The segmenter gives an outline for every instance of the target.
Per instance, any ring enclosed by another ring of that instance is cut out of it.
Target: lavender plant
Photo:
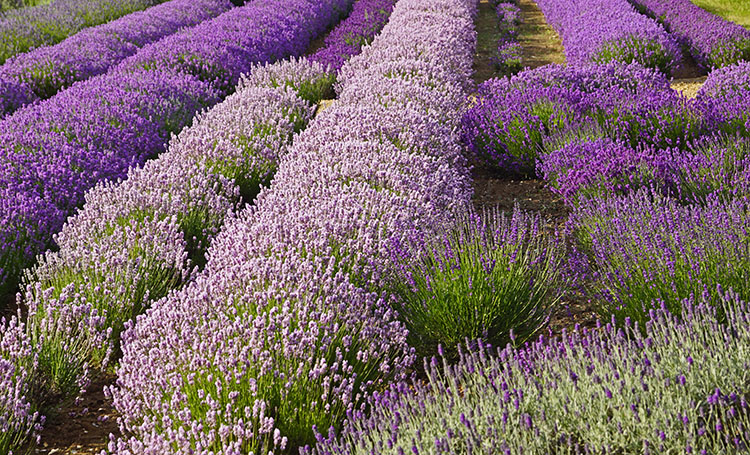
[[[127,14],[145,9],[164,0],[57,0],[53,3],[9,11],[0,17],[0,65],[9,58],[41,46],[55,44],[85,28],[109,22]]]
[[[0,79],[13,82],[2,86],[1,98],[11,95],[21,83],[26,95],[22,102],[17,101],[4,106],[0,116],[11,113],[21,105],[40,99],[46,99],[76,81],[83,80],[102,73],[134,53],[141,47],[171,34],[182,28],[194,25],[223,13],[233,6],[227,0],[203,0],[197,1],[173,0],[146,10],[133,13],[103,25],[84,30],[54,46],[42,47],[9,59],[0,68]]]
[[[352,413],[341,433],[318,434],[317,444],[301,453],[320,455],[332,454],[475,453],[485,454],[546,453],[564,454],[737,453],[747,451],[750,434],[750,411],[747,398],[747,352],[750,342],[747,320],[750,315],[750,306],[734,294],[723,294],[714,301],[686,300],[682,319],[661,308],[654,310],[643,334],[636,324],[626,321],[622,328],[613,321],[594,330],[578,329],[551,340],[543,338],[522,348],[495,349],[480,343],[478,348],[462,352],[457,365],[435,359],[426,364],[428,383],[400,383],[373,397],[371,413]],[[717,308],[727,315],[725,324],[718,321]]]
[[[750,107],[750,98],[747,93],[750,86],[748,75],[750,63],[741,62],[737,64],[717,69],[711,72],[705,83],[698,92],[696,99],[699,108],[706,120],[720,130],[730,135],[740,134],[746,136],[750,130],[750,116],[747,111]]]
[[[670,32],[688,49],[698,63],[706,69],[718,68],[736,63],[740,61],[750,59],[750,31],[739,25],[728,21],[697,6],[688,0],[630,0],[640,10],[655,18],[665,25]]]
[[[6,454],[18,447],[25,441],[38,435],[45,418],[40,416],[32,402],[34,389],[32,385],[38,360],[19,315],[8,319],[4,318],[0,319],[0,453]]]
[[[626,194],[642,188],[658,188],[665,191],[674,185],[676,178],[674,174],[672,155],[669,151],[646,147],[634,149],[627,145],[603,137],[591,140],[583,139],[573,139],[565,145],[554,148],[540,156],[536,172],[549,184],[553,191],[559,193],[568,204],[575,205],[582,199],[601,198],[611,195]]]
[[[545,231],[539,216],[524,213],[517,206],[511,214],[494,211],[469,214],[459,221],[456,228],[433,240],[423,240],[410,248],[401,248],[395,252],[395,260],[404,266],[394,278],[394,306],[409,332],[409,342],[421,357],[436,354],[438,346],[443,346],[446,358],[456,358],[457,347],[467,339],[481,339],[494,345],[504,345],[512,340],[523,344],[543,327],[561,296],[563,256],[562,245]]]
[[[589,294],[596,302],[602,314],[614,314],[621,322],[626,317],[642,323],[648,319],[649,302],[659,302],[675,314],[681,314],[683,300],[692,298],[714,300],[722,289],[734,289],[742,299],[750,294],[748,272],[750,268],[750,249],[748,239],[748,202],[746,198],[726,201],[710,198],[705,206],[680,205],[674,200],[646,190],[642,190],[626,196],[582,201],[570,219],[588,251],[596,277],[589,290]]]
[[[393,378],[402,377],[413,360],[404,329],[385,300],[387,296],[379,286],[388,274],[388,248],[394,238],[431,227],[468,202],[470,191],[456,129],[459,119],[456,106],[465,102],[475,41],[472,20],[477,5],[460,0],[407,0],[398,3],[382,33],[359,56],[351,58],[340,71],[339,100],[322,112],[298,138],[280,165],[270,188],[261,192],[254,205],[232,220],[212,244],[204,274],[190,285],[160,301],[123,333],[123,354],[117,387],[110,388],[125,436],[109,446],[117,454],[188,450],[223,452],[283,452],[312,440],[312,425],[337,426],[348,410],[361,409],[369,392]]]

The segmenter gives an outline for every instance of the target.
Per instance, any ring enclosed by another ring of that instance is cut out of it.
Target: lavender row
[[[252,65],[302,53],[314,37],[322,32],[347,9],[348,3],[303,1],[282,13],[278,8],[278,0],[262,0],[229,11],[214,19],[146,46],[106,74],[78,83],[50,99],[22,109],[0,123],[0,192],[8,192],[14,196],[0,200],[0,217],[3,227],[0,236],[0,282],[11,288],[18,278],[21,270],[32,262],[34,255],[46,249],[68,215],[83,202],[83,194],[101,180],[124,178],[128,170],[161,152],[170,135],[178,132],[192,120],[194,113],[217,102],[234,88],[242,74],[250,71]]]
[[[111,67],[133,54],[146,44],[156,41],[185,27],[192,26],[223,13],[233,6],[228,0],[173,0],[146,10],[133,13],[103,25],[84,30],[54,46],[48,46],[8,59],[0,69],[0,99],[6,100],[1,107],[0,118],[22,106],[38,99],[47,99],[76,81],[84,80],[107,71]]]
[[[713,300],[692,299],[685,302],[684,317],[678,318],[661,308],[651,312],[652,320],[643,327],[632,323],[599,325],[595,330],[579,329],[552,340],[541,339],[520,349],[509,346],[503,350],[484,345],[464,353],[456,366],[434,359],[426,366],[429,380],[424,383],[400,383],[373,398],[371,414],[356,413],[339,436],[320,434],[313,455],[352,454],[455,453],[548,454],[686,453],[690,454],[739,453],[747,451],[750,438],[750,407],[748,403],[746,377],[748,362],[745,353],[750,347],[750,333],[747,322],[750,317],[750,305],[730,293]],[[722,324],[715,305],[726,315]]]
[[[750,60],[750,30],[732,22],[726,20],[699,7],[689,0],[629,0],[637,7],[649,15],[658,19],[679,41],[682,45],[688,48],[698,64],[707,69],[715,68],[733,64],[743,60]]]
[[[668,75],[678,68],[681,64],[682,55],[678,43],[656,22],[638,13],[627,0],[576,0],[572,1],[554,0],[539,0],[538,4],[548,22],[560,33],[568,63],[577,66],[593,63],[603,63],[614,62],[629,63],[636,62],[646,67],[658,69]]]
[[[521,22],[521,11],[518,5],[514,2],[493,2],[492,3],[496,11],[500,36],[498,40],[496,53],[492,56],[492,61],[498,71],[503,75],[510,75],[519,72],[522,68],[522,47],[518,40],[519,27]]]
[[[6,390],[36,390],[33,404],[39,410],[42,397],[53,397],[57,401],[76,396],[86,384],[88,369],[103,369],[118,350],[119,335],[125,323],[147,308],[151,302],[190,281],[197,272],[201,256],[224,222],[244,202],[250,202],[261,183],[268,181],[280,156],[287,152],[293,136],[312,118],[315,107],[286,86],[274,88],[268,86],[269,76],[293,85],[311,84],[328,77],[322,67],[301,61],[256,68],[253,75],[241,82],[237,92],[203,115],[172,140],[168,151],[144,166],[130,171],[127,180],[120,183],[101,183],[88,193],[84,207],[68,221],[56,239],[60,251],[46,253],[26,276],[22,301],[28,309],[27,334],[30,350],[38,359],[27,375],[16,374],[7,380],[14,386]],[[37,426],[44,422],[29,413],[28,420]],[[25,366],[22,362],[9,359],[13,368],[19,369]],[[45,408],[59,403],[45,403]]]
[[[392,378],[403,377],[414,356],[405,341],[406,332],[389,305],[382,285],[389,272],[389,247],[395,241],[416,231],[436,229],[469,201],[470,187],[456,130],[460,118],[455,108],[465,102],[476,37],[472,25],[476,3],[457,0],[403,0],[396,5],[390,21],[370,46],[343,66],[338,84],[340,99],[320,114],[298,138],[282,161],[269,189],[261,191],[255,205],[231,221],[212,244],[204,273],[192,284],[158,302],[123,333],[123,356],[116,386],[110,390],[127,436],[110,445],[111,452],[126,454],[187,450],[238,453],[282,452],[312,442],[312,426],[338,425],[346,413],[363,406],[367,393]]]
[[[332,70],[338,71],[349,58],[359,53],[362,46],[370,43],[376,35],[386,25],[396,0],[357,0],[354,5],[353,9],[349,16],[330,33],[326,36],[323,47],[310,56],[310,60],[321,63],[325,66],[329,65]]]
[[[671,89],[665,76],[654,69],[646,69],[639,65],[610,64],[567,68],[557,65],[551,65],[523,72],[511,78],[488,80],[480,86],[478,101],[465,115],[463,123],[463,134],[472,156],[477,160],[490,166],[528,175],[535,172],[539,154],[545,150],[545,138],[590,126],[608,136],[635,146],[639,144],[651,144],[658,147],[684,148],[694,139],[710,129],[711,124],[694,104]]]
[[[10,11],[0,18],[0,64],[5,62],[8,58],[41,46],[55,44],[85,28],[109,22],[125,15],[148,8],[164,0],[56,0],[54,3]]]

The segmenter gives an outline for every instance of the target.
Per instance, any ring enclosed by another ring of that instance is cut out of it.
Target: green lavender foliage
[[[503,345],[513,338],[519,343],[528,339],[545,325],[551,312],[560,300],[559,290],[563,286],[561,241],[545,231],[540,216],[524,213],[517,206],[511,214],[492,210],[480,214],[470,213],[457,223],[457,227],[440,238],[416,243],[415,249],[403,253],[407,259],[394,283],[395,306],[410,334],[409,341],[419,354],[426,356],[435,355],[438,345],[444,346],[450,357],[455,357],[457,346],[467,339],[481,338],[490,343]]]

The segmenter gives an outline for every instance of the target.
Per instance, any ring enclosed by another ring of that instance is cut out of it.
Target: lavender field
[[[14,4],[0,18],[0,454],[184,455],[239,454],[361,455],[378,454],[732,454],[750,452],[750,32],[738,18],[744,12],[687,0],[55,0],[34,6]]]

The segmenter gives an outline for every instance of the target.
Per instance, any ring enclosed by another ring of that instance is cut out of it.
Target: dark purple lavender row
[[[743,60],[750,60],[750,30],[732,22],[726,20],[699,7],[689,0],[629,0],[637,7],[666,26],[669,31],[678,39],[681,44],[688,48],[698,63],[707,70],[737,63]]]
[[[109,22],[133,12],[142,10],[159,3],[164,0],[57,0],[52,3],[10,11],[0,17],[0,63],[4,63],[8,58],[38,47],[57,43],[85,28]]]
[[[133,13],[103,25],[86,29],[56,45],[43,47],[9,59],[0,68],[0,99],[6,100],[1,107],[0,118],[37,99],[47,99],[72,83],[104,73],[111,67],[133,54],[145,45],[163,38],[185,27],[193,26],[229,10],[233,5],[227,0],[173,0],[146,10]]]
[[[538,4],[548,21],[558,32],[561,36],[568,64],[579,66],[594,63],[602,64],[611,62],[630,63],[635,62],[650,68],[656,68],[668,75],[681,65],[682,54],[676,40],[653,20],[638,13],[627,0],[538,0]]]
[[[100,180],[124,178],[129,169],[160,153],[171,134],[175,134],[191,122],[194,113],[217,102],[234,88],[242,73],[248,72],[255,63],[272,61],[304,52],[313,37],[321,33],[347,9],[336,3],[322,3],[306,0],[307,14],[301,4],[294,10],[281,11],[276,0],[258,0],[247,6],[233,9],[217,18],[148,45],[106,74],[76,84],[48,100],[26,107],[0,122],[0,193],[14,195],[0,199],[0,287],[12,288],[23,268],[31,264],[35,255],[50,246],[52,235],[62,227],[64,221],[83,201],[83,194]]]
[[[470,201],[471,188],[456,129],[461,119],[457,108],[465,104],[476,40],[472,22],[477,3],[459,0],[402,0],[396,4],[389,23],[361,55],[348,60],[339,74],[340,99],[320,114],[298,138],[282,161],[270,187],[260,193],[255,204],[230,222],[210,247],[205,273],[186,287],[160,301],[123,333],[123,354],[116,387],[110,388],[125,436],[109,446],[114,453],[129,454],[211,450],[215,453],[290,453],[300,444],[312,443],[314,424],[321,428],[338,425],[347,412],[362,408],[367,394],[393,378],[404,377],[413,358],[404,329],[389,305],[383,283],[390,270],[389,249],[393,243],[416,232],[438,230]]]
[[[325,38],[324,46],[309,57],[311,61],[315,61],[329,67],[337,72],[349,58],[359,53],[362,46],[370,43],[387,22],[396,0],[357,0],[350,15]]]

